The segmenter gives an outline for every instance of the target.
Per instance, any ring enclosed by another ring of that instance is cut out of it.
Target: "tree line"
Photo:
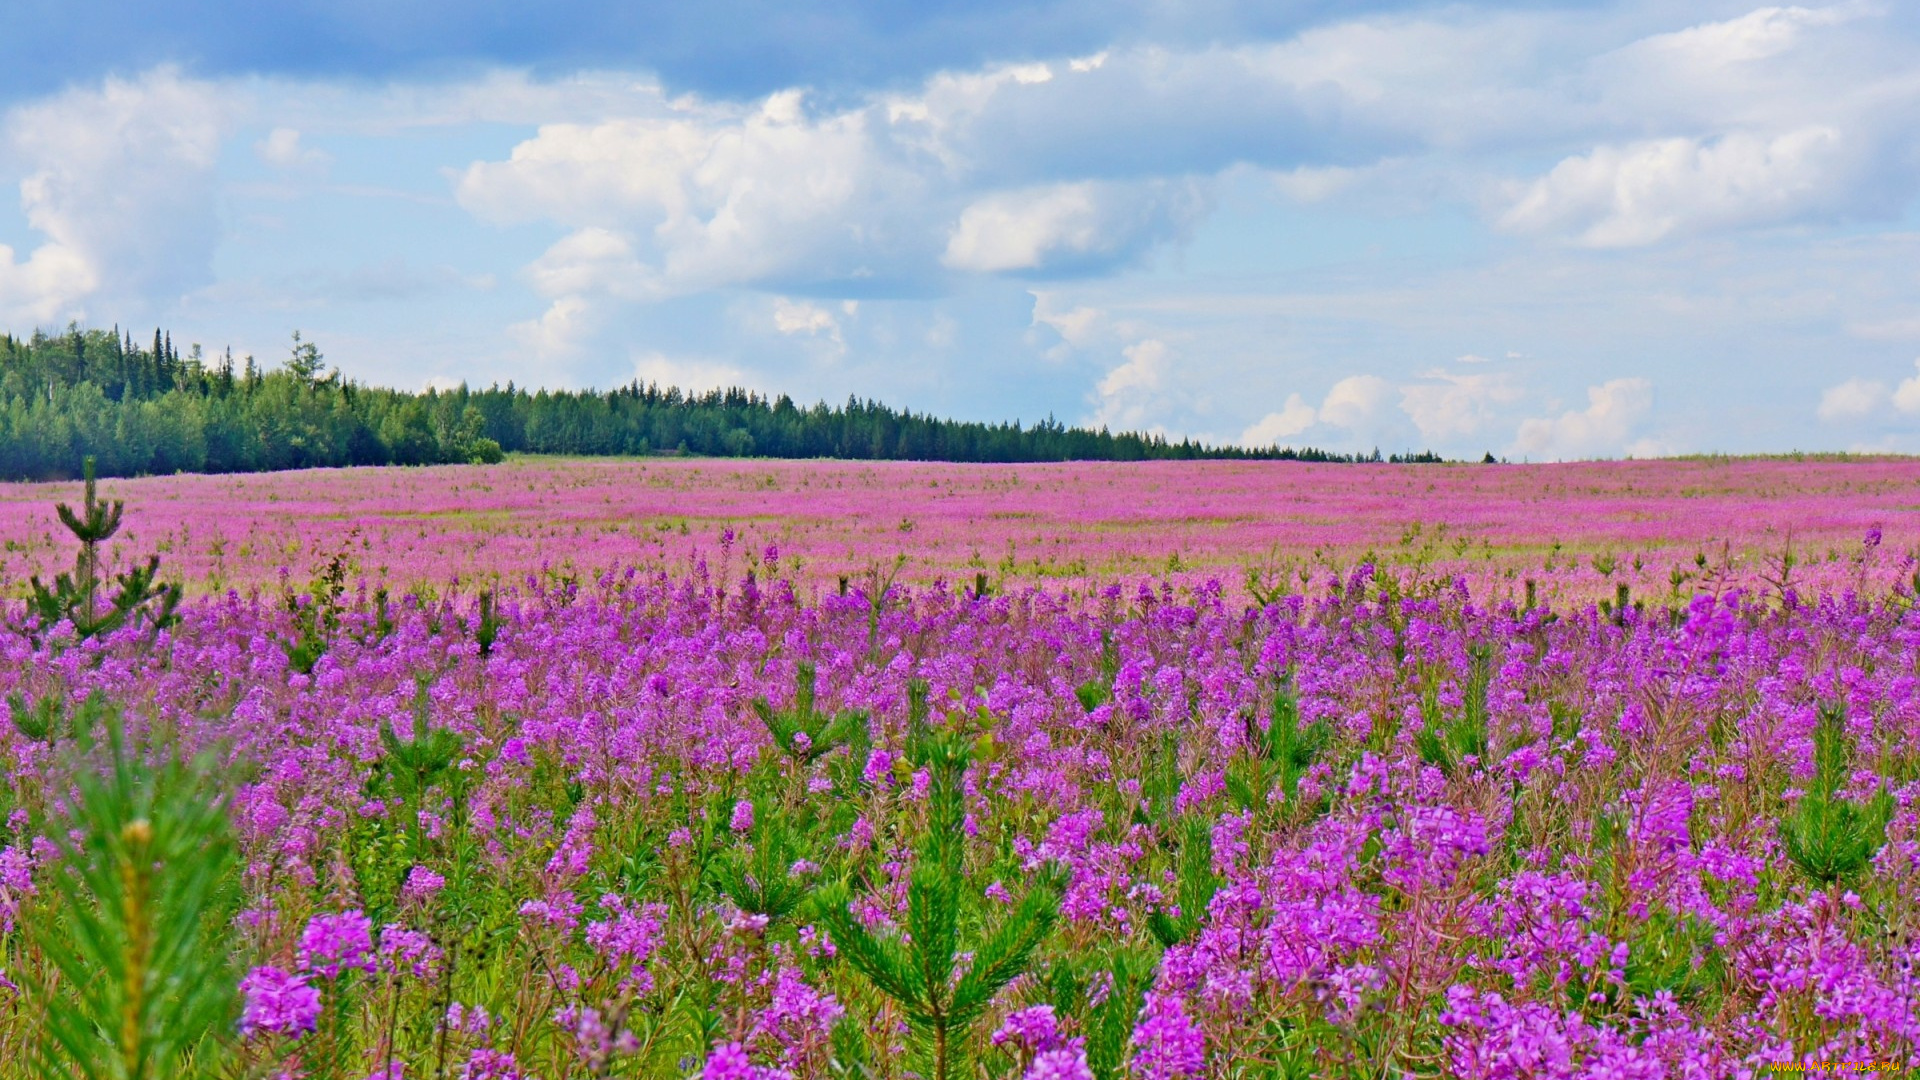
[[[1050,418],[1029,426],[941,419],[851,397],[842,405],[799,406],[787,395],[771,397],[736,388],[698,393],[636,382],[611,390],[554,391],[513,385],[414,392],[369,386],[325,370],[321,352],[296,332],[288,360],[266,371],[249,356],[236,365],[231,350],[209,357],[196,344],[183,356],[160,329],[149,346],[118,330],[70,328],[62,334],[0,335],[0,479],[64,479],[78,475],[84,457],[95,457],[100,475],[121,476],[183,472],[246,472],[329,466],[494,462],[509,452],[591,455],[687,454],[700,456],[922,460],[1004,463],[1086,460],[1253,459],[1329,462],[1442,460],[1433,453],[1346,455],[1310,448],[1240,448],[1147,434],[1069,427]]]

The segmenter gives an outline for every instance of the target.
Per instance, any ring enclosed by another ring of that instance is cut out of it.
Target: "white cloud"
[[[1887,400],[1888,392],[1885,383],[1856,377],[1830,387],[1823,392],[1816,414],[1822,421],[1833,422],[1863,417],[1879,408]],[[1916,395],[1920,397],[1920,388],[1916,388]]]
[[[655,351],[636,355],[633,368],[633,378],[644,384],[657,384],[663,387],[672,386],[693,392],[739,387],[754,388],[754,381],[738,366],[715,360],[692,358],[677,358]]]
[[[951,268],[987,272],[1036,269],[1050,252],[1062,249],[1074,252],[1085,252],[1104,239],[1091,183],[1078,183],[1037,190],[991,196],[965,208],[952,232],[941,261]]]
[[[1521,388],[1505,374],[1480,372],[1468,374],[1433,369],[1422,376],[1425,381],[1406,385],[1401,388],[1401,407],[1425,438],[1436,442],[1476,434],[1496,419],[1497,407],[1518,401],[1523,395]],[[1483,358],[1468,356],[1461,361],[1485,363]]]
[[[649,270],[639,262],[627,240],[619,234],[605,228],[589,227],[574,231],[554,244],[527,268],[527,277],[538,292],[546,296],[577,295],[601,291],[617,296],[633,299],[651,296]]]
[[[988,273],[1037,270],[1049,264],[1089,256],[1112,256],[1181,231],[1198,214],[1203,201],[1193,185],[1148,184],[1122,188],[1088,181],[992,194],[965,207],[951,231],[940,263],[952,269]]]
[[[126,306],[169,300],[211,279],[212,251],[218,235],[213,194],[213,171],[232,107],[209,84],[184,79],[164,68],[132,81],[109,77],[98,89],[77,89],[10,110],[3,121],[7,155],[24,167],[19,190],[27,223],[47,238],[23,263],[11,249],[0,249],[0,315],[39,322],[62,316],[82,317],[94,298]]]
[[[1532,418],[1521,422],[1514,449],[1528,457],[1561,460],[1609,456],[1622,453],[1644,453],[1658,448],[1649,441],[1634,437],[1653,411],[1653,383],[1643,378],[1621,378],[1588,388],[1588,408],[1578,411],[1568,411],[1555,418]]]
[[[1169,348],[1160,339],[1146,339],[1121,349],[1126,361],[1106,373],[1096,387],[1098,406],[1094,422],[1098,425],[1132,430],[1147,426],[1149,419],[1157,418],[1163,400],[1165,380],[1170,368]]]
[[[1031,327],[1047,326],[1056,332],[1067,347],[1083,348],[1092,342],[1103,324],[1104,314],[1101,310],[1087,306],[1077,306],[1064,310],[1056,306],[1057,294],[1033,289],[1030,294],[1034,299]]]
[[[1920,413],[1920,374],[1904,379],[1894,389],[1892,400],[1895,407],[1903,413],[1912,414]],[[1915,364],[1916,371],[1920,372],[1920,359],[1916,359]]]
[[[1269,413],[1244,430],[1239,441],[1240,445],[1251,448],[1263,448],[1277,445],[1307,431],[1318,419],[1318,411],[1304,401],[1299,393],[1290,393],[1281,411]]]
[[[0,244],[0,319],[34,325],[54,324],[83,314],[82,300],[96,289],[99,279],[95,268],[80,253],[54,242],[37,247],[25,261],[16,261],[13,247]]]
[[[511,324],[507,329],[508,337],[531,351],[536,359],[549,364],[574,359],[600,324],[596,314],[582,297],[562,296],[555,299],[537,319]]]
[[[1714,140],[1686,137],[1595,148],[1590,154],[1563,159],[1548,175],[1534,182],[1499,220],[1502,227],[1517,232],[1567,234],[1578,243],[1594,247],[1631,247],[1654,243],[1678,232],[1732,225],[1771,224],[1834,205],[1849,163],[1840,131],[1818,125],[1771,137],[1736,132]]]
[[[1678,31],[1654,35],[1636,44],[1636,51],[1662,57],[1677,65],[1697,69],[1750,63],[1778,56],[1801,42],[1809,29],[1842,24],[1861,16],[1865,10],[1859,3],[1835,7],[1812,9],[1804,7],[1764,7],[1730,20],[1701,24]]]
[[[275,127],[266,138],[255,143],[255,153],[264,162],[277,168],[285,170],[322,168],[333,160],[326,152],[304,145],[301,132],[297,129],[289,127]]]
[[[838,350],[844,350],[845,345],[838,320],[830,311],[810,302],[793,300],[783,297],[775,297],[772,308],[772,319],[775,329],[783,335],[797,335],[822,336]]]
[[[1318,411],[1319,422],[1356,431],[1365,429],[1377,421],[1393,389],[1388,381],[1376,375],[1360,375],[1343,378],[1331,387]]]
[[[877,155],[864,110],[810,118],[797,91],[774,94],[752,109],[687,102],[670,115],[543,126],[534,138],[517,145],[508,161],[472,163],[459,178],[455,195],[461,205],[486,220],[502,222],[542,220],[634,238],[645,237],[658,256],[637,292],[665,297],[725,285],[784,280],[846,280],[873,274],[872,260],[887,262],[914,237],[897,235],[894,223],[913,203],[920,180]]]

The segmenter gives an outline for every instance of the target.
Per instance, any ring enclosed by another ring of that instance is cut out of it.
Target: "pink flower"
[[[296,1037],[315,1029],[321,1008],[321,999],[318,990],[308,985],[303,974],[287,972],[276,967],[265,966],[252,969],[241,981],[240,989],[244,1002],[240,1030],[243,1037],[262,1032]]]

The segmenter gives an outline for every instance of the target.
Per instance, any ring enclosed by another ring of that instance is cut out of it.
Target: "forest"
[[[512,452],[576,455],[688,454],[698,456],[995,462],[1228,458],[1328,462],[1438,462],[1433,453],[1346,455],[1309,448],[1246,448],[1066,426],[1051,418],[1030,425],[947,420],[852,397],[841,405],[800,406],[785,394],[772,398],[737,388],[699,393],[637,382],[610,390],[567,391],[504,386],[414,392],[364,385],[326,368],[318,347],[295,331],[289,357],[265,371],[250,355],[237,365],[230,350],[208,357],[196,344],[183,356],[161,329],[147,345],[120,331],[73,327],[60,334],[0,335],[0,480],[72,479],[91,455],[103,476],[247,472],[319,467],[493,462]]]

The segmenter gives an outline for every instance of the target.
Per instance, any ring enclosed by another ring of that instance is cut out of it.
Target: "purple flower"
[[[458,1076],[463,1080],[526,1080],[525,1075],[518,1068],[513,1053],[481,1048],[474,1051]]]
[[[403,970],[410,972],[414,977],[423,979],[432,975],[443,953],[426,933],[405,928],[396,924],[388,924],[380,933],[379,952],[387,970],[396,974]]]
[[[1026,1073],[1024,1080],[1094,1080],[1094,1075],[1090,1068],[1084,1050],[1077,1047],[1046,1051],[1037,1056]]]
[[[587,944],[600,954],[610,970],[623,972],[622,987],[643,994],[653,989],[652,977],[646,966],[659,944],[663,930],[665,908],[659,905],[635,906],[616,894],[606,894],[601,900],[610,917],[606,920],[589,923],[585,935]]]
[[[264,1032],[295,1037],[314,1030],[322,1007],[319,991],[307,984],[304,974],[287,972],[277,967],[263,966],[252,970],[241,980],[240,989],[244,1003],[240,1029],[243,1036]]]
[[[754,808],[752,802],[745,800],[737,801],[733,808],[730,823],[731,830],[737,833],[745,833],[750,831],[754,824]]]
[[[1012,1045],[1031,1054],[1053,1049],[1059,1039],[1059,1030],[1053,1006],[1042,1004],[1011,1012],[990,1038],[994,1046]]]
[[[833,1028],[845,1012],[833,995],[822,993],[807,983],[800,969],[789,965],[781,968],[776,976],[769,1004],[760,1014],[760,1029],[770,1035],[779,1048],[779,1056],[783,1065],[809,1073],[805,1066],[814,1060],[825,1056]]]
[[[758,1070],[751,1064],[744,1046],[737,1041],[715,1047],[709,1056],[700,1075],[702,1080],[756,1080]]]
[[[0,851],[0,935],[13,931],[21,897],[35,895],[36,888],[32,879],[33,857],[15,845]]]
[[[1180,997],[1149,992],[1131,1041],[1134,1048],[1132,1063],[1135,1076],[1143,1080],[1184,1080],[1199,1075],[1205,1064],[1204,1034],[1187,1016]]]
[[[304,930],[299,944],[298,961],[301,969],[331,979],[339,977],[343,972],[357,968],[369,972],[376,970],[370,920],[360,911],[354,910],[337,914],[315,916]]]
[[[429,902],[446,884],[445,877],[423,866],[415,866],[410,871],[400,893],[402,900],[422,903]]]

